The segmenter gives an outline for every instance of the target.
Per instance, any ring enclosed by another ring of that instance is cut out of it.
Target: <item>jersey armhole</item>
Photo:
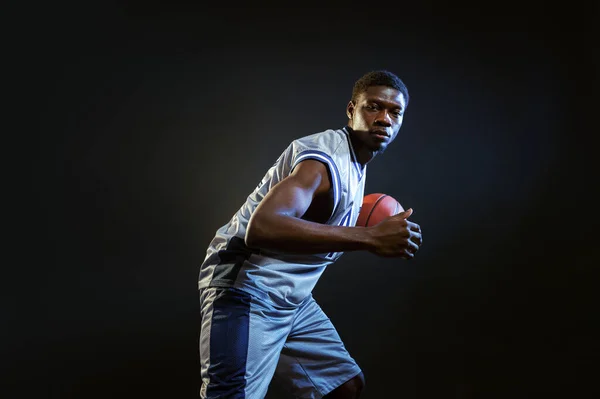
[[[339,171],[333,159],[327,154],[321,151],[313,150],[308,150],[298,153],[290,170],[290,175],[300,162],[310,159],[316,160],[326,165],[333,190],[334,205],[329,220],[335,215],[340,200],[341,190],[341,183]]]

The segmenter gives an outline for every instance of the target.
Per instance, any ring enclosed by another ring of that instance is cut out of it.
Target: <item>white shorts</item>
[[[200,398],[257,399],[264,398],[273,375],[291,393],[299,398],[320,398],[361,372],[360,368],[348,353],[330,320],[311,296],[297,308],[280,308],[236,288],[207,288],[200,291],[201,330],[200,337],[200,360],[202,384]]]

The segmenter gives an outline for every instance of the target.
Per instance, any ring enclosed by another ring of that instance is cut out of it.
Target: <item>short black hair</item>
[[[377,70],[366,73],[354,83],[351,100],[354,102],[360,93],[365,92],[370,86],[385,86],[393,88],[402,93],[405,98],[406,106],[408,105],[409,97],[407,87],[401,79],[393,73],[385,70]]]

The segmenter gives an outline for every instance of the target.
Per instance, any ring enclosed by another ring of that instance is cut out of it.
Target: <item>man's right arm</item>
[[[245,239],[248,246],[274,250],[282,252],[303,253],[315,253],[342,252],[361,250],[367,250],[383,256],[397,256],[411,259],[418,248],[421,239],[420,228],[415,224],[406,220],[410,213],[405,213],[392,217],[376,226],[370,227],[353,227],[325,225],[301,219],[316,196],[326,193],[332,188],[327,168],[323,163],[315,160],[306,160],[297,165],[293,173],[272,188],[263,199],[253,214],[249,222]]]

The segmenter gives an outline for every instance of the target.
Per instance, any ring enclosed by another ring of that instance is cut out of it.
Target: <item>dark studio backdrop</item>
[[[19,294],[5,303],[2,354],[2,386],[13,398],[195,398],[200,385],[197,343],[199,331],[197,273],[215,229],[227,222],[291,139],[346,124],[345,110],[354,81],[371,69],[387,69],[400,75],[412,95],[400,135],[387,151],[368,166],[367,192],[384,192],[415,210],[412,219],[423,227],[424,245],[414,261],[384,260],[367,253],[349,253],[325,272],[314,293],[367,377],[366,398],[534,398],[560,392],[579,399],[591,394],[596,350],[593,266],[597,265],[594,204],[597,182],[592,176],[593,114],[597,81],[595,7],[583,6],[564,11],[537,6],[481,12],[439,3],[416,10],[403,7],[375,8],[209,10],[185,5],[55,6],[32,10],[15,39],[22,40],[17,97],[29,104],[22,120],[27,154],[9,172],[31,190],[14,236],[27,238],[12,272],[25,284],[22,290],[8,283],[5,292]],[[268,398],[287,398],[275,386]]]

